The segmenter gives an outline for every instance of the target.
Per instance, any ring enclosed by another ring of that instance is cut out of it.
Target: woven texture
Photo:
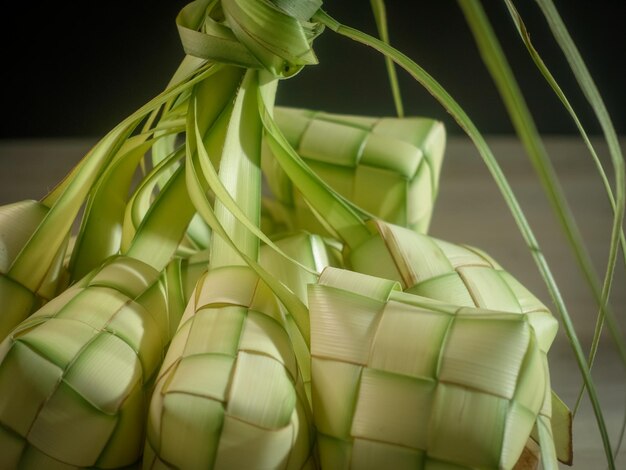
[[[388,289],[371,296],[353,287],[366,284],[369,276],[330,268],[323,273],[319,284],[308,287],[312,333],[313,412],[317,429],[322,468],[466,469],[475,468],[493,469],[513,467],[521,453],[539,413],[549,414],[550,392],[547,364],[528,315],[455,306]]]
[[[31,313],[44,303],[55,296],[61,280],[62,262],[65,249],[65,244],[61,249],[42,284],[36,289],[32,290],[16,281],[7,274],[19,253],[48,212],[48,208],[36,201],[26,200],[0,207],[0,342],[15,327]]]
[[[179,468],[302,468],[311,462],[311,443],[313,435],[310,428],[309,406],[289,337],[282,325],[282,314],[269,290],[248,267],[224,267],[212,270],[200,280],[172,342],[158,377],[150,408],[147,441],[144,458],[144,469],[165,468],[169,465]]]
[[[332,114],[277,107],[275,111],[275,119],[289,142],[315,173],[336,191],[366,211],[385,220],[422,232],[427,232],[438,187],[438,181],[445,143],[445,130],[440,122],[424,118],[372,118]],[[271,217],[291,229],[300,228],[317,233],[326,232],[312,213],[300,192],[296,190],[266,147],[263,157],[263,170],[276,201],[266,201],[265,206]]]
[[[459,306],[475,307],[506,312],[527,314],[536,330],[543,352],[547,350],[557,332],[557,323],[546,306],[487,254],[476,248],[453,244],[397,226],[381,222],[376,225],[378,234],[349,255],[352,269],[362,273],[395,280],[401,283],[404,291]]]
[[[213,269],[198,283],[161,370],[151,404],[149,429],[144,462],[145,468],[165,468],[170,465],[186,468],[308,468],[313,466],[312,446],[313,438],[310,411],[310,357],[308,349],[298,332],[290,313],[278,303],[271,292],[250,269],[241,267]],[[297,232],[274,241],[284,253],[315,272],[321,272],[326,266],[338,264],[339,253],[319,236]],[[270,273],[286,284],[304,303],[307,299],[306,284],[317,281],[317,276],[300,268],[266,245],[260,251],[260,264]]]
[[[62,468],[91,467],[108,468],[129,465],[138,459],[142,449],[142,438],[147,404],[145,398],[153,381],[178,318],[169,318],[168,301],[164,283],[154,269],[139,261],[118,256],[37,311],[10,334],[0,346],[0,452],[5,468]]]

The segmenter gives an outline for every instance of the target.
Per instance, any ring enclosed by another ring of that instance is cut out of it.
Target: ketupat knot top
[[[321,6],[321,0],[196,0],[183,8],[177,18],[178,29],[185,52],[189,55],[203,59],[251,68],[265,69],[278,78],[287,78],[293,76],[306,65],[318,63],[311,46],[313,39],[321,33],[324,28],[321,24],[309,21],[311,17]]]

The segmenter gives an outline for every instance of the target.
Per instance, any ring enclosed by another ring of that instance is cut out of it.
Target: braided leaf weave
[[[312,330],[313,412],[317,429],[321,463],[324,468],[395,468],[429,469],[512,468],[522,451],[539,413],[549,414],[549,379],[547,365],[529,316],[452,305],[397,291],[393,281],[377,280],[379,288],[368,291],[360,286],[372,284],[370,276],[327,268],[318,284],[308,287]]]
[[[248,267],[234,266],[211,270],[199,281],[163,364],[152,399],[143,468],[161,468],[168,465],[180,468],[313,468],[313,436],[310,413],[310,375],[308,350],[297,333],[289,312],[280,306],[267,286]],[[327,265],[337,265],[338,254],[317,235],[300,233],[282,237],[276,242],[283,252],[315,271],[321,272]],[[278,277],[302,299],[306,301],[306,286],[318,277],[301,269],[265,245],[260,252],[261,264],[273,275]],[[301,358],[302,368],[297,365],[299,354]]]
[[[427,232],[438,188],[438,181],[445,143],[445,130],[440,122],[424,118],[373,118],[333,114],[277,107],[275,111],[275,119],[288,141],[305,161],[329,186],[364,210],[389,222],[409,227],[420,232]],[[291,182],[271,155],[269,149],[265,148],[262,162],[267,181],[278,203],[266,202],[272,217],[283,223],[290,229],[300,228],[317,233],[326,232],[310,210],[301,193],[294,188]]]
[[[45,279],[37,289],[32,289],[18,282],[11,277],[10,270],[15,259],[24,245],[48,212],[48,208],[39,202],[30,200],[0,206],[0,342],[16,326],[32,312],[44,303],[55,296],[62,278],[62,264],[66,243],[62,246]]]
[[[271,300],[272,296],[253,271],[245,267],[224,267],[210,272],[200,280],[169,349],[158,378],[151,404],[144,461],[145,468],[158,468],[164,464],[185,468],[301,468],[310,457],[312,436],[308,417],[308,403],[288,334],[283,327],[280,311]],[[236,277],[238,283],[226,282],[232,276]]]
[[[168,307],[166,284],[157,271],[137,260],[117,256],[43,307],[22,323],[0,345],[0,447],[3,452],[3,462],[10,468],[64,468],[91,467],[108,468],[129,465],[138,459],[141,452],[147,395],[164,354],[165,349],[180,317]]]
[[[479,249],[463,245],[458,245],[415,232],[399,226],[377,221],[375,225],[377,234],[369,240],[349,254],[349,260],[354,270],[363,273],[395,280],[401,284],[404,291],[461,306],[469,306],[516,313],[526,313],[538,318],[546,318],[546,325],[552,325],[550,332],[556,334],[556,324],[548,308],[486,253]],[[545,340],[550,343],[553,339],[548,335]]]

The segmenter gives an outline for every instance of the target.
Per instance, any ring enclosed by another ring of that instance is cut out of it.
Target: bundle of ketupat
[[[483,251],[435,239],[426,234],[435,201],[445,140],[443,124],[427,118],[370,118],[273,107],[278,82],[317,62],[311,44],[324,27],[343,28],[322,11],[320,0],[197,0],[181,10],[177,22],[187,56],[165,91],[113,129],[42,202],[25,201],[0,208],[0,462],[1,468],[118,468],[143,462],[143,468],[348,468],[489,469],[534,468],[539,455],[546,470],[571,461],[570,413],[551,391],[547,355],[558,326],[548,309]],[[82,205],[86,205],[76,239],[67,243]],[[274,197],[263,200],[261,182],[265,176]]]

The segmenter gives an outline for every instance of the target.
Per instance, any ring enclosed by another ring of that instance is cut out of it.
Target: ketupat
[[[133,464],[141,454],[146,400],[166,348],[182,314],[182,307],[178,312],[169,305],[178,286],[167,286],[167,276],[141,261],[126,257],[116,257],[77,283],[20,324],[0,345],[0,446],[4,468],[68,468],[87,467],[110,468]],[[172,291],[168,299],[167,287]]]
[[[329,268],[321,275],[319,283],[309,287],[312,336],[313,411],[319,436],[320,459],[324,468],[379,468],[383,466],[401,469],[453,468],[457,469],[490,468],[510,469],[516,464],[536,420],[542,434],[541,442],[544,454],[551,446],[549,376],[545,351],[555,336],[556,320],[551,331],[537,331],[528,315],[456,306],[401,292],[394,281]],[[554,454],[552,459],[544,459],[544,468],[558,468]]]
[[[54,297],[63,282],[62,264],[66,243],[59,248],[59,252],[52,261],[49,270],[43,282],[26,286],[11,276],[11,268],[22,249],[32,234],[48,213],[49,208],[40,202],[34,201],[22,201],[0,207],[0,341],[21,321],[46,301]]]
[[[259,279],[244,268],[212,270],[200,282],[208,288],[194,294],[185,316],[168,352],[152,398],[144,463],[144,468],[160,468],[171,465],[181,468],[231,468],[241,465],[251,468],[276,468],[286,464],[291,468],[301,468],[311,457],[312,433],[303,383],[298,381],[299,374],[289,337],[279,319],[272,318],[259,303],[268,304],[268,290],[257,289]],[[232,277],[237,276],[237,285],[233,285]],[[219,292],[211,291],[211,287],[218,288]]]
[[[425,233],[429,225],[438,189],[439,174],[445,147],[445,130],[441,122],[424,118],[371,118],[276,107],[275,121],[288,141],[313,171],[334,190],[363,210],[378,218]],[[285,225],[290,229],[298,228],[323,233],[324,228],[311,211],[302,196],[267,149],[262,160],[264,173],[275,200],[267,200],[267,206],[275,221]]]
[[[469,307],[525,315],[539,338],[544,338],[539,350],[546,365],[548,347],[556,333],[557,323],[547,307],[488,255],[475,248],[455,245],[400,227],[379,221],[375,224],[379,233],[350,253],[348,261],[352,270],[397,281],[405,292],[440,301],[460,307]],[[569,464],[572,460],[571,427],[561,425],[571,421],[571,413],[556,397],[552,399],[556,400],[559,426],[553,430],[558,459]]]

